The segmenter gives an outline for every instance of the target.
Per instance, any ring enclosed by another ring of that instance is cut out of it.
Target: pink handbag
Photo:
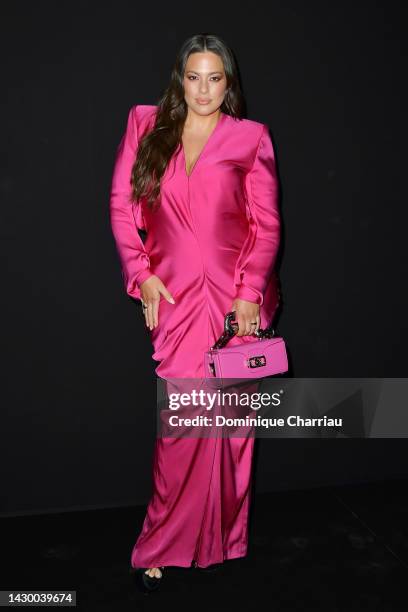
[[[259,338],[253,342],[246,342],[236,346],[226,347],[227,342],[235,335],[238,329],[238,323],[232,324],[231,320],[235,319],[235,311],[231,311],[225,315],[224,332],[211,348],[204,355],[206,378],[260,378],[285,372],[289,369],[285,343],[282,337],[275,337],[275,332],[272,326],[258,330],[253,334]]]

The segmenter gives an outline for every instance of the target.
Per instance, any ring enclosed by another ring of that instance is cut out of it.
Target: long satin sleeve
[[[117,149],[111,186],[110,199],[110,222],[120,260],[125,289],[127,293],[134,298],[141,299],[140,284],[154,274],[150,269],[150,260],[137,229],[143,229],[140,222],[138,224],[140,202],[135,203],[131,201],[131,171],[135,158],[138,145],[138,136],[136,118],[136,105],[130,109],[126,129]]]
[[[264,298],[264,293],[274,268],[280,240],[280,217],[278,207],[279,188],[273,147],[267,126],[264,123],[253,165],[245,178],[245,191],[250,211],[249,226],[248,234],[241,250],[237,264],[235,277],[236,293],[235,297],[262,305]]]

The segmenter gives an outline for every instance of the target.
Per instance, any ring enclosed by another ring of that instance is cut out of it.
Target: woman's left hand
[[[252,335],[256,330],[260,328],[260,307],[258,304],[237,298],[234,301],[231,310],[235,312],[235,321],[237,321],[239,326],[236,336]]]

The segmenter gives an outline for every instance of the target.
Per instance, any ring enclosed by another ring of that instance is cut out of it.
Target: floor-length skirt
[[[251,470],[254,438],[157,438],[154,451],[153,472],[154,490],[147,511],[142,530],[132,551],[131,563],[133,567],[147,567],[172,566],[190,567],[192,563],[200,567],[247,555],[248,541],[248,520],[250,500]]]
[[[209,437],[157,437],[155,442],[152,473],[153,489],[141,531],[131,553],[131,567],[192,566],[204,567],[230,559],[246,556],[248,545],[248,523],[250,506],[254,443],[254,437],[222,437],[217,435]],[[162,297],[159,306],[159,325],[151,333],[155,351],[152,358],[160,362],[156,374],[166,380],[174,378],[189,378],[204,381],[205,376],[203,354],[222,334],[224,317],[231,307],[230,297],[221,290],[212,292],[210,301],[202,285],[197,284],[171,294],[181,308],[177,308]],[[277,308],[276,291],[272,288],[260,309],[262,328],[271,323],[271,307]],[[227,346],[255,340],[253,336],[232,337]]]

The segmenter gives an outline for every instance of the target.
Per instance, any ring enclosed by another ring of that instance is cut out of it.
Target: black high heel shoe
[[[159,569],[161,570],[162,574],[160,578],[155,576],[151,576],[146,573],[150,568],[131,568],[131,573],[135,573],[139,576],[141,575],[142,580],[142,584],[144,592],[149,592],[157,590],[160,585],[163,575],[164,566],[160,566]]]
[[[160,578],[153,576],[153,577],[144,572],[143,573],[142,577],[144,585],[148,592],[156,590],[160,585],[163,575],[164,566],[160,566],[159,569],[161,570],[162,574]]]

